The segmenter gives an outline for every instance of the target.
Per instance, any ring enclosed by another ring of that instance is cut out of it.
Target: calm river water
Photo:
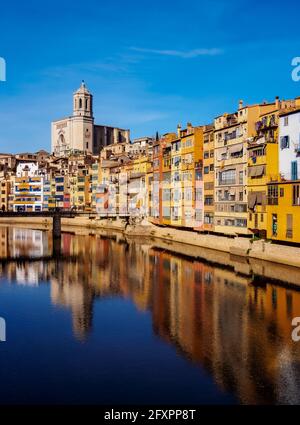
[[[6,320],[6,342],[0,342],[0,404],[62,403],[96,404],[131,403],[249,404],[300,403],[300,342],[292,342],[292,317],[300,316],[300,292],[266,282],[257,287],[249,279],[232,271],[203,262],[180,257],[154,247],[148,242],[125,241],[123,236],[110,237],[62,234],[61,252],[52,258],[52,237],[48,232],[10,227],[0,227],[0,316]],[[12,258],[27,258],[32,261],[11,261]]]

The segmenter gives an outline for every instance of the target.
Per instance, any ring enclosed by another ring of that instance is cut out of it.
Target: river
[[[7,404],[193,404],[263,404],[300,403],[300,343],[292,340],[292,319],[300,315],[300,291],[265,281],[255,284],[247,277],[224,267],[178,255],[155,247],[150,241],[128,240],[120,234],[106,236],[63,233],[60,253],[53,256],[52,238],[50,232],[14,227],[1,226],[0,233],[0,315],[6,321],[6,342],[0,342],[0,404]]]

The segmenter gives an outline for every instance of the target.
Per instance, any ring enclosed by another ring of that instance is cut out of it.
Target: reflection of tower
[[[57,279],[51,279],[51,299],[54,304],[59,304],[71,308],[74,334],[80,339],[84,339],[85,335],[90,331],[92,324],[92,312],[94,295],[91,289],[79,283],[70,283],[66,281],[68,278],[68,270],[64,268],[62,275]]]
[[[73,327],[75,335],[80,339],[84,339],[87,333],[91,330],[92,324],[93,299],[93,294],[91,290],[80,285],[81,292],[80,297],[80,302],[74,304],[72,308],[73,317]]]

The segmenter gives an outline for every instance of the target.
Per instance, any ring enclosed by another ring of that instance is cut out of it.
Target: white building
[[[300,109],[292,111],[288,111],[280,115],[279,122],[279,141],[278,145],[279,153],[279,172],[283,180],[295,180],[300,179]]]
[[[14,180],[14,184],[12,188],[12,193],[13,211],[18,212],[38,212],[42,211],[43,207],[43,178],[40,174],[37,162],[22,162],[17,165],[16,176]]]
[[[22,162],[18,164],[16,170],[16,176],[19,177],[27,176],[29,177],[40,176],[38,164],[37,162]]]
[[[94,124],[93,109],[93,97],[82,80],[80,88],[73,94],[73,115],[53,122],[51,126],[51,151],[56,156],[65,156],[77,151],[91,154],[98,155],[101,149],[108,145],[116,143],[129,143],[130,139],[130,131],[113,127]]]

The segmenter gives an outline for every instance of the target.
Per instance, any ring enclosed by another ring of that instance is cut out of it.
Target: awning
[[[259,165],[253,168],[256,168],[256,172],[255,176],[257,177],[260,177],[264,175],[265,171],[265,165]]]
[[[250,167],[248,173],[249,177],[260,177],[264,175],[265,173],[265,165],[257,165],[259,166]]]
[[[248,176],[250,177],[254,177],[256,174],[256,167],[249,167],[248,172]]]
[[[223,160],[225,158],[221,157],[225,154],[226,154],[227,150],[227,147],[223,147],[223,148],[218,149],[217,153],[217,157],[219,161]]]
[[[248,205],[249,209],[254,209],[255,203],[256,205],[257,193],[255,192],[249,192],[248,195]]]
[[[262,192],[257,192],[256,195],[256,203],[257,205],[261,205],[262,203]]]
[[[234,154],[239,153],[243,150],[243,145],[241,144],[238,145],[230,146],[229,149],[230,154]]]

